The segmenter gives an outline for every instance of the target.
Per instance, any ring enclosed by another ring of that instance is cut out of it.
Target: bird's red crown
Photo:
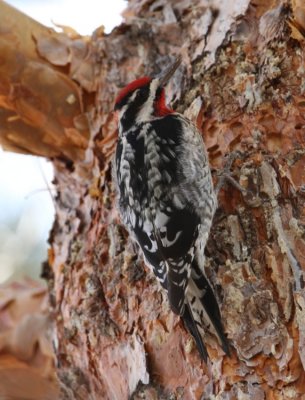
[[[153,79],[149,77],[145,76],[135,80],[130,83],[120,91],[115,101],[115,109],[119,108],[121,104],[128,95],[136,90],[145,86],[149,84]],[[174,112],[173,110],[166,106],[165,91],[163,87],[160,87],[154,99],[154,114],[156,117],[165,116]]]
[[[115,105],[119,104],[124,98],[137,89],[142,87],[146,85],[151,82],[152,79],[150,77],[144,76],[144,77],[137,79],[133,81],[123,88],[119,93],[115,101]]]

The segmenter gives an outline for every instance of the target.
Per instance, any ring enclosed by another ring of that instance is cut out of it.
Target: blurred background
[[[0,147],[0,284],[26,275],[36,279],[40,277],[41,264],[47,257],[47,240],[54,218],[54,209],[52,197],[55,193],[52,184],[53,171],[51,163],[41,158],[4,152]],[[106,34],[110,32],[114,26],[119,25],[122,19],[120,15],[126,6],[127,2],[123,0],[114,0],[109,1],[95,0],[78,1],[72,0],[5,0],[5,1],[43,24],[57,29],[52,23],[71,27],[83,35],[90,35],[97,27],[104,25]]]

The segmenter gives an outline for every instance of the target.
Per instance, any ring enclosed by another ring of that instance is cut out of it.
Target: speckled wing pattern
[[[116,160],[117,182],[119,194],[119,206],[124,222],[142,250],[146,261],[168,294],[169,303],[173,311],[182,317],[188,329],[195,339],[202,356],[206,359],[207,355],[202,339],[205,329],[210,329],[217,335],[224,349],[228,346],[223,333],[218,305],[213,292],[204,274],[203,266],[204,258],[203,254],[216,206],[216,200],[206,153],[202,139],[194,126],[180,115],[175,113],[139,125],[121,133],[116,152]]]

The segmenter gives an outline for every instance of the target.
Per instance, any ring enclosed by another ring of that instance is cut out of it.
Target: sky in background
[[[52,164],[43,159],[5,152],[0,147],[0,283],[27,274],[36,277],[40,275],[41,264],[47,257],[47,240],[54,217],[54,211],[51,182],[53,177]],[[88,0],[84,1],[68,0],[7,0],[5,1],[45,25],[54,27],[53,23],[70,26],[83,35],[89,35],[98,27],[104,24],[106,33],[110,32],[114,26],[119,25],[122,20],[120,15],[128,3],[123,0]]]
[[[119,25],[122,19],[120,15],[123,10],[127,5],[127,1],[123,0],[62,0],[4,0],[8,3],[45,25],[54,27],[53,22],[57,24],[70,26],[83,35],[89,35],[99,26],[104,25],[106,33],[110,32],[114,26]]]

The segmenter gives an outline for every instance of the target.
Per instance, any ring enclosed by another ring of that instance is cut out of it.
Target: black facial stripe
[[[163,89],[160,87],[158,87],[156,91],[155,100],[155,101],[159,101],[158,100],[160,97]]]
[[[126,110],[125,112],[121,119],[121,123],[125,131],[126,130],[127,130],[133,126],[135,122],[135,118],[143,105],[145,104],[149,96],[150,92],[149,84],[139,89],[137,89],[137,94],[135,98],[136,99],[134,99],[128,103],[128,100],[134,92],[133,92],[126,98],[119,103],[120,105],[124,100],[126,105],[127,103],[128,105]]]
[[[129,94],[122,98],[122,100],[118,103],[116,103],[114,108],[115,110],[119,110],[123,108],[128,102],[128,101],[133,94],[135,92],[133,91],[129,93],[127,93]]]

